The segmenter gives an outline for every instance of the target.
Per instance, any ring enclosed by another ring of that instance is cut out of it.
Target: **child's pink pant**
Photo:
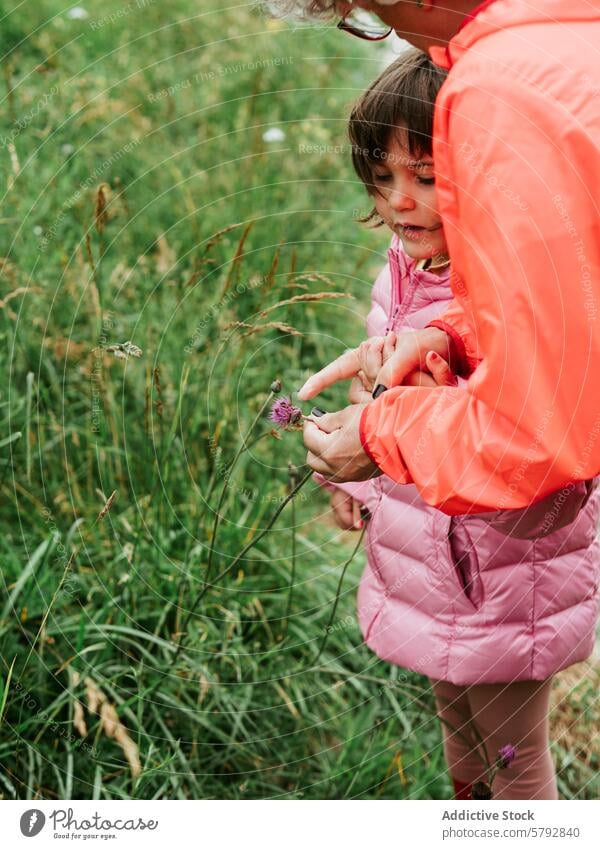
[[[484,684],[461,687],[442,681],[432,681],[439,716],[442,721],[445,754],[452,779],[468,784],[487,780],[482,758],[478,756],[471,724],[475,725],[485,744],[490,763],[494,763],[499,749],[506,744],[517,746],[517,755],[509,768],[498,771],[493,783],[493,798],[498,799],[558,799],[555,771],[549,748],[549,703],[552,678],[542,682],[521,681],[508,684]]]

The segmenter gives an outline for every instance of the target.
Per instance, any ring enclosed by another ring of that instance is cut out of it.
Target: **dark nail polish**
[[[379,384],[375,389],[372,394],[373,399],[377,399],[383,392],[387,391],[387,387],[383,384]]]
[[[317,417],[320,417],[326,414],[326,411],[325,411],[318,407],[313,407],[311,411],[311,415],[313,415]]]

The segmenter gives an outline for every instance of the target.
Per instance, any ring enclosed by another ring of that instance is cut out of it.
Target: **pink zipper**
[[[391,272],[392,282],[391,305],[386,332],[393,329],[401,322],[412,302],[418,285],[417,275],[408,270],[408,286],[405,294],[403,298],[401,296],[401,277],[398,257],[396,252],[391,247],[388,251],[388,256]]]
[[[391,274],[391,302],[386,329],[386,333],[390,331],[395,321],[396,314],[399,308],[401,293],[401,282],[399,265],[396,251],[391,248],[388,251],[388,258]]]

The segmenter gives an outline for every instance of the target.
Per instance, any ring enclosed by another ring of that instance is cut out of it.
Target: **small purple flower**
[[[302,410],[291,403],[290,397],[281,397],[274,401],[271,410],[269,418],[273,422],[279,427],[283,429],[288,429],[298,427],[302,420]]]
[[[511,744],[506,744],[499,750],[498,765],[499,768],[504,769],[510,766],[516,757],[516,747]]]

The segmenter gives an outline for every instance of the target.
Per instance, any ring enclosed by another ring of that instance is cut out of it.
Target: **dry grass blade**
[[[95,208],[95,228],[100,236],[104,231],[108,218],[106,209],[107,207],[106,190],[108,187],[106,183],[101,183],[97,190]]]
[[[15,145],[11,141],[7,146],[9,154],[13,176],[9,177],[8,186],[9,190],[13,188],[16,179],[21,172],[21,166]]]
[[[333,287],[335,285],[333,281],[327,276],[318,272],[310,272],[293,276],[293,280],[296,282],[298,281],[315,282],[319,281]]]
[[[281,697],[292,716],[297,719],[301,716],[296,706],[288,694],[280,684],[274,681],[274,686],[276,690]]]
[[[238,222],[227,226],[221,229],[214,234],[209,240],[206,244],[204,248],[203,255],[204,256],[222,239],[224,235],[242,226],[242,222]]]
[[[77,730],[81,737],[86,737],[88,733],[82,703],[77,699],[73,699],[73,727]],[[71,686],[73,689],[77,687],[80,681],[80,676],[78,672],[69,667],[69,674]]]
[[[156,243],[157,253],[155,262],[157,271],[162,277],[174,268],[177,263],[177,257],[175,252],[171,247],[168,242],[165,234],[163,233],[158,238]]]
[[[153,369],[152,379],[153,377],[153,382],[156,392],[156,401],[155,403],[157,416],[160,418],[163,414],[164,408],[162,397],[162,389],[160,377],[160,370],[158,366]]]
[[[201,705],[210,689],[210,683],[203,672],[200,677],[200,688],[199,695],[198,704]]]
[[[133,777],[138,777],[141,772],[141,766],[138,747],[129,735],[127,730],[122,723],[114,706],[108,700],[106,696],[94,681],[89,677],[85,679],[88,710],[94,714],[99,714],[102,729],[109,738],[115,740],[121,748],[129,765]]]
[[[292,326],[282,322],[273,321],[264,324],[254,325],[243,322],[232,322],[226,327],[236,329],[247,328],[246,332],[241,333],[241,338],[245,338],[259,332],[271,329],[275,329],[283,333],[295,336],[303,336],[304,334]]]
[[[283,306],[303,302],[315,302],[328,299],[329,300],[344,298],[348,298],[353,299],[353,295],[348,293],[334,292],[323,292],[319,293],[311,293],[295,296],[281,301],[269,307],[260,313],[261,318],[265,316],[269,313]]]
[[[593,735],[594,715],[594,707],[597,702],[597,695],[600,688],[600,661],[595,656],[589,660],[579,663],[557,674],[554,680],[551,696],[550,722],[552,731],[550,738],[567,750],[576,754],[578,760],[582,761],[588,766],[592,766],[594,758],[594,746],[590,746],[590,739]]]
[[[276,273],[279,266],[281,254],[281,244],[275,252],[271,264],[269,271],[267,273],[265,280],[265,291],[268,292],[273,286],[275,282],[276,277]]]
[[[75,699],[74,704],[73,725],[80,735],[82,737],[86,737],[88,732],[85,720],[83,707],[79,701]]]
[[[18,288],[10,292],[2,299],[0,299],[0,309],[5,308],[8,303],[15,298],[23,294],[34,293],[40,293],[44,290],[38,287],[18,287]]]
[[[106,501],[104,506],[98,515],[97,520],[102,520],[107,514],[110,510],[114,503],[117,497],[118,493],[115,489]]]
[[[220,299],[222,299],[229,289],[234,279],[235,274],[240,264],[243,254],[245,242],[255,222],[250,222],[244,229],[238,243],[225,284],[220,294]]]
[[[128,734],[127,730],[120,720],[114,706],[107,701],[101,704],[100,714],[101,722],[104,730],[108,737],[115,740],[121,748],[127,760],[133,777],[138,777],[141,772],[141,766],[138,747]]]

